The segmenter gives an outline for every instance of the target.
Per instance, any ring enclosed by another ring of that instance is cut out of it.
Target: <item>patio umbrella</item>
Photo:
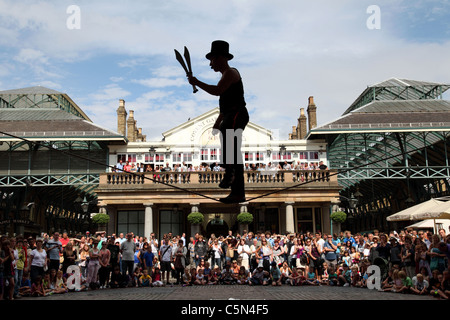
[[[447,201],[442,203],[437,206],[429,208],[428,209],[414,215],[418,220],[429,219],[450,219],[450,201]]]
[[[450,200],[438,205],[415,215],[413,215],[419,219],[423,220],[426,219],[433,219],[434,225],[434,232],[437,233],[437,219],[450,219]]]
[[[427,212],[446,202],[434,199],[433,199],[429,200],[421,203],[409,208],[405,209],[387,217],[387,221],[401,221],[418,220],[422,220],[425,218],[420,218],[416,217],[418,214]]]
[[[435,226],[435,222],[438,226],[440,224],[445,228],[443,229],[448,229],[448,227],[450,224],[450,219],[436,219],[435,221],[431,219],[426,219],[413,224],[406,227],[407,228],[419,229],[424,228],[434,228]]]

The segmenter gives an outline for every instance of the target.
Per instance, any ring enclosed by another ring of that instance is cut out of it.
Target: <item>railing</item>
[[[340,180],[354,180],[377,179],[404,179],[408,178],[413,179],[447,179],[450,175],[450,166],[411,166],[407,167],[401,166],[396,167],[368,167],[354,168],[350,170],[343,168],[341,172],[339,172],[338,176]]]
[[[218,184],[223,179],[224,171],[216,171],[172,172],[151,172],[141,173],[113,172],[101,174],[100,179],[100,185],[104,185],[149,184],[156,184],[160,183],[167,184]],[[244,171],[245,183],[257,185],[283,183],[311,183],[309,182],[322,183],[337,182],[336,174],[329,170],[281,170],[273,171],[270,170],[266,171]]]

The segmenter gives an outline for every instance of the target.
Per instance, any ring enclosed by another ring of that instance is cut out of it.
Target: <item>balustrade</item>
[[[126,172],[113,172],[101,174],[100,181],[100,185],[104,184],[113,185],[122,185],[131,184],[135,185],[144,184],[156,184],[160,183],[165,184],[218,184],[223,179],[224,171],[206,171],[180,172],[166,171],[164,172],[130,173]],[[333,170],[279,170],[275,171],[269,170],[264,171],[244,171],[245,184],[264,185],[269,185],[291,183],[313,182],[316,183],[328,183],[331,181],[338,182]]]

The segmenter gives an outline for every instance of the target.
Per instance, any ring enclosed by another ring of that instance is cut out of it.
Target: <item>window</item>
[[[117,232],[118,234],[122,233],[126,234],[127,233],[132,232],[136,235],[144,235],[144,230],[145,212],[142,210],[131,210],[129,211],[118,211]]]
[[[152,154],[146,153],[145,156],[145,163],[163,163],[165,159],[165,155],[162,153]]]
[[[308,231],[313,232],[313,215],[312,208],[297,208],[297,232],[304,233]]]
[[[255,155],[256,155],[256,161],[264,161],[264,153],[257,152]]]
[[[292,158],[292,153],[290,152],[286,152],[283,154],[281,154],[277,152],[278,153],[272,153],[272,160],[278,161],[285,160],[291,160]]]
[[[308,159],[308,152],[299,152],[299,159]]]
[[[182,233],[183,221],[183,213],[182,211],[170,210],[160,210],[159,215],[160,213],[160,234],[161,236],[170,232],[175,235],[181,235]]]
[[[173,153],[172,156],[172,161],[175,162],[181,163],[182,161],[182,154],[180,153]]]
[[[214,161],[218,160],[218,150],[216,149],[212,149],[210,150],[211,160]]]
[[[209,159],[209,149],[201,149],[200,155],[201,155],[200,159],[203,161],[208,161]]]
[[[318,160],[319,158],[318,152],[316,151],[312,152],[309,152],[309,160]]]
[[[137,155],[135,154],[118,154],[118,163],[121,159],[124,162],[136,163],[137,159]]]

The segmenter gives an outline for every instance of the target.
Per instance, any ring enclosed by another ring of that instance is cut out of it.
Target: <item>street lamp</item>
[[[359,202],[357,198],[356,199],[353,193],[352,193],[350,198],[348,198],[344,196],[340,195],[340,198],[342,198],[348,201],[349,205],[350,210],[351,209],[355,209],[358,203]]]
[[[85,195],[82,204],[81,202],[81,207],[84,213],[86,214],[88,211],[89,206],[89,202],[87,200]]]

